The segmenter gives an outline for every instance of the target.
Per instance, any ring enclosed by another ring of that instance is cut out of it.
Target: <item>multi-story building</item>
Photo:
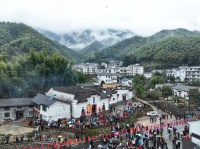
[[[167,76],[171,76],[175,78],[176,80],[185,81],[192,81],[198,79],[200,79],[200,66],[192,66],[190,67],[186,66],[182,66],[178,68],[169,69],[171,70],[166,70],[166,74]]]
[[[97,75],[98,82],[100,85],[103,80],[106,84],[113,84],[118,83],[119,74],[115,73],[101,73]]]
[[[136,65],[129,65],[128,67],[130,70],[130,75],[134,75],[133,76],[138,74],[141,75],[144,73],[144,67],[139,64],[134,64]]]
[[[190,66],[192,67],[187,67],[185,68],[186,72],[186,74],[185,79],[189,81],[196,80],[196,79],[200,79],[200,66]]]
[[[135,75],[139,74],[140,75],[144,73],[144,67],[139,64],[131,65],[130,65],[127,67],[122,67],[121,63],[119,63],[112,61],[114,62],[108,63],[110,64],[101,63],[101,65],[99,65],[96,63],[86,63],[84,64],[82,63],[73,67],[74,69],[85,74],[92,74],[109,73],[117,73],[121,75]]]

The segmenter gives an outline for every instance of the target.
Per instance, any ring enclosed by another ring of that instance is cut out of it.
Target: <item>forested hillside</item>
[[[143,64],[147,68],[168,68],[177,67],[183,65],[195,66],[200,64],[200,37],[192,37],[186,36],[188,37],[174,37],[168,38],[162,41],[157,43],[153,43],[142,47],[135,50],[129,55],[125,57],[124,57],[123,61],[125,65],[128,65],[132,63],[139,63]]]
[[[93,43],[84,48],[85,49],[80,50],[80,54],[84,55],[86,57],[93,56],[96,51],[97,53],[97,51],[102,49],[106,47],[102,44],[102,43],[98,41],[94,41]]]
[[[142,63],[146,66],[153,68],[157,67],[168,67],[174,65],[174,66],[183,65],[193,65],[198,64],[194,61],[190,61],[185,59],[183,61],[183,56],[175,61],[175,56],[182,55],[186,55],[190,56],[186,59],[194,59],[194,55],[186,53],[192,51],[199,52],[200,50],[198,44],[199,40],[200,32],[196,31],[189,31],[185,29],[178,29],[174,30],[163,30],[149,37],[143,37],[135,36],[131,38],[122,41],[108,48],[99,51],[95,53],[93,58],[92,56],[85,61],[94,62],[106,62],[111,59],[116,60],[122,60],[124,65],[127,65],[136,63]],[[167,57],[171,64],[165,61]],[[173,57],[173,60],[169,59]],[[168,56],[165,54],[168,53]]]
[[[10,58],[4,53],[0,53],[0,98],[21,97],[31,97],[35,96],[37,92],[43,93],[48,90],[52,87],[57,86],[64,86],[75,85],[76,83],[80,83],[85,81],[85,75],[74,71],[71,68],[72,63],[65,58],[56,53],[52,55],[48,54],[44,51],[37,52],[36,50],[31,49],[28,53],[17,55],[19,56],[14,56]]]
[[[28,53],[31,47],[38,51],[42,50],[46,50],[48,54],[54,54],[52,53],[56,52],[64,56],[69,59],[73,60],[80,60],[81,58],[80,54],[75,51],[70,49],[65,46],[64,46],[57,42],[53,41],[49,39],[32,28],[24,24],[20,23],[21,24],[14,23],[10,23],[0,22],[0,52],[4,52],[5,53],[10,57],[14,55],[20,54],[23,53]]]

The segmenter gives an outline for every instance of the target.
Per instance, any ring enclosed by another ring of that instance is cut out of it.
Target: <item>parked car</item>
[[[146,115],[149,116],[158,116],[157,112],[155,111],[149,111],[151,112],[147,112]]]

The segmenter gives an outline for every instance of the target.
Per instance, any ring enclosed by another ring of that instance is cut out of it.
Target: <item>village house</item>
[[[192,89],[198,89],[198,87],[188,86],[179,84],[177,85],[172,87],[174,94],[175,95],[179,97],[186,98],[184,99],[189,99],[188,94],[189,96],[189,90]]]
[[[55,95],[48,96],[38,93],[33,99],[32,101],[34,105],[34,115],[40,116],[44,119],[47,120],[58,120],[60,118],[64,118],[64,117],[69,119],[71,116],[70,103],[66,101],[58,100]]]
[[[55,95],[57,100],[70,103],[71,105],[71,112],[72,112],[71,116],[75,118],[79,118],[81,116],[81,112],[83,108],[85,110],[87,115],[89,115],[93,113],[99,113],[100,110],[108,110],[109,108],[109,104],[108,100],[109,96],[102,91],[101,90],[99,87],[100,86],[69,86],[65,87],[58,87],[52,88],[45,94],[48,96],[50,96]]]
[[[79,118],[81,115],[82,109],[84,109],[86,115],[90,115],[93,113],[98,113],[102,110],[109,110],[109,106],[110,104],[114,104],[121,101],[130,99],[133,96],[132,91],[126,88],[118,87],[114,89],[108,88],[102,88],[99,86],[92,84],[79,84],[75,86],[56,87],[52,88],[44,95],[38,93],[33,99],[34,107],[34,111],[35,115],[42,116],[43,119],[50,120],[57,120],[63,118],[68,118],[66,119],[75,118]]]
[[[33,115],[33,107],[32,98],[14,98],[10,99],[1,99],[0,102],[0,121],[4,122],[8,121],[12,121],[20,119],[24,119],[28,117],[32,117]]]
[[[192,89],[198,89],[198,87],[188,86],[180,84],[176,84],[166,83],[164,84],[156,84],[155,87],[156,89],[160,88],[160,89],[164,86],[168,86],[172,88],[173,92],[173,95],[176,96],[187,99],[189,99],[188,94],[189,94],[189,90]]]
[[[120,74],[114,73],[101,73],[97,75],[98,82],[100,85],[102,81],[107,84],[113,84],[118,83],[119,75]]]
[[[120,85],[123,86],[127,86],[132,87],[132,78],[124,78],[120,80]]]

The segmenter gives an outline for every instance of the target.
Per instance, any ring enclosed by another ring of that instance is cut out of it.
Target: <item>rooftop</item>
[[[49,106],[56,102],[58,100],[52,99],[54,100],[48,100],[52,97],[48,96],[38,93],[33,99],[32,102],[38,104],[38,105],[42,105]]]
[[[22,106],[26,106],[33,105],[32,100],[34,98],[12,98],[10,99],[0,99],[0,107],[11,107]]]
[[[191,89],[198,89],[198,87],[189,86],[183,85],[180,84],[180,85],[173,86],[172,88],[177,90],[180,91],[187,91],[187,92]]]
[[[70,94],[74,95],[74,99],[79,101],[78,102],[78,103],[85,102],[87,102],[87,98],[91,97],[91,95],[96,95],[101,96],[101,99],[107,98],[107,95],[104,93],[102,91],[98,86],[84,86],[86,87],[80,86],[64,86],[62,87],[57,87],[53,88],[53,90],[61,92]]]

